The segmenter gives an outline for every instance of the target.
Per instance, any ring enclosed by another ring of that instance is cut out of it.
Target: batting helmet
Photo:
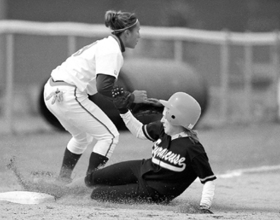
[[[186,93],[182,92],[177,92],[170,97],[168,101],[163,100],[159,100],[167,109],[165,117],[172,125],[176,125],[177,126],[179,125],[184,127],[188,129],[192,129],[194,127],[198,120],[201,114],[201,108],[198,102],[191,96]]]

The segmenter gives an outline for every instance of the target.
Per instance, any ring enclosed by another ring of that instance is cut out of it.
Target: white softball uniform
[[[73,153],[78,154],[82,154],[90,143],[96,138],[97,142],[93,148],[93,152],[100,154],[109,158],[118,142],[119,136],[118,130],[113,123],[108,117],[96,104],[89,100],[88,95],[93,95],[97,93],[96,84],[96,77],[98,73],[109,75],[117,78],[123,63],[123,58],[119,40],[114,36],[109,36],[84,47],[75,53],[59,66],[51,72],[51,77],[45,86],[44,94],[46,106],[57,118],[67,131],[73,136],[66,147]],[[58,88],[63,94],[63,102],[56,102],[52,105],[50,100],[46,101],[46,97]]]

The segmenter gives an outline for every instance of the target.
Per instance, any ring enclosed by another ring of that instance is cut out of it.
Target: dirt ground
[[[46,220],[83,219],[100,219],[104,220],[117,219],[172,219],[176,220],[187,219],[198,220],[207,218],[208,219],[255,220],[267,220],[280,219],[280,195],[279,191],[280,171],[264,172],[244,174],[240,176],[229,178],[219,178],[216,182],[216,187],[215,200],[212,207],[213,214],[198,214],[195,205],[200,197],[196,196],[201,193],[201,184],[196,182],[182,195],[171,204],[165,207],[161,205],[151,205],[147,208],[146,204],[124,204],[98,203],[91,201],[89,197],[90,192],[87,188],[82,193],[65,196],[53,202],[45,203],[37,205],[27,205],[4,202],[0,202],[0,219],[15,219],[19,220],[24,219],[35,220],[42,219]],[[6,181],[9,185],[0,188],[1,191],[20,190],[21,186],[17,184],[15,179],[9,172],[5,177],[1,176],[1,182]]]
[[[141,220],[148,219],[163,220],[167,219],[174,220],[188,219],[192,220],[213,219],[252,220],[272,220],[280,219],[280,176],[279,155],[280,125],[263,125],[262,134],[266,139],[256,134],[257,126],[243,129],[235,128],[201,131],[201,139],[205,142],[210,144],[206,147],[217,175],[215,196],[211,210],[215,214],[199,214],[197,209],[201,196],[202,186],[200,182],[195,182],[181,195],[168,205],[144,204],[118,204],[94,201],[90,199],[91,189],[81,186],[78,191],[65,195],[53,202],[36,205],[26,205],[0,201],[0,219],[23,220],[48,220],[89,219],[116,220],[137,219]],[[40,133],[11,136],[0,135],[1,141],[0,152],[0,192],[14,191],[23,189],[12,172],[5,167],[6,159],[15,154],[20,155],[21,159],[20,169],[26,174],[32,170],[46,167],[51,171],[55,171],[61,162],[61,154],[64,147],[59,150],[54,145],[64,146],[69,136],[55,133],[44,133]],[[129,158],[140,153],[127,151],[132,148],[124,143],[131,143],[131,135],[122,133],[120,147],[116,150],[111,163]],[[77,168],[77,172],[84,171],[87,162],[83,157]],[[241,172],[234,172],[229,175],[223,175],[227,169],[236,170],[242,167],[247,168]],[[269,164],[269,169],[249,169],[249,167],[261,167]],[[54,147],[46,149],[45,143]],[[49,162],[49,158],[53,159],[52,165]],[[137,140],[133,144],[138,145]],[[39,152],[44,152],[43,156]],[[216,140],[219,139],[218,145]]]

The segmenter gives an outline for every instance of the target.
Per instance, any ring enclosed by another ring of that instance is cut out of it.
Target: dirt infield
[[[280,151],[279,147],[280,137],[280,124],[263,124],[261,132],[258,125],[247,127],[228,127],[200,131],[199,135],[207,151],[214,171],[218,178],[216,182],[216,190],[212,210],[215,214],[198,214],[198,208],[202,187],[201,182],[196,182],[180,196],[168,205],[142,204],[128,203],[120,204],[92,201],[89,196],[92,190],[81,186],[74,192],[64,195],[54,202],[35,205],[25,205],[6,202],[0,202],[0,219],[25,219],[34,220],[42,219],[46,220],[55,219],[63,220],[70,219],[115,219],[181,219],[202,219],[265,220],[280,219],[280,195],[279,190],[280,174],[279,161]],[[13,135],[0,135],[1,146],[0,151],[0,192],[23,190],[13,173],[6,166],[12,156],[16,155],[18,162],[17,166],[24,178],[31,181],[35,171],[46,171],[56,174],[60,166],[63,152],[66,144],[70,137],[68,134],[44,130],[39,132],[30,132]],[[128,132],[122,132],[120,142],[108,164],[128,159],[148,157],[150,153],[150,142],[135,140]],[[74,179],[82,176],[86,168],[91,149],[89,148],[81,158],[73,174]]]
[[[89,199],[90,190],[84,190],[83,193],[69,195],[61,198],[55,202],[36,205],[26,205],[4,202],[0,203],[0,219],[24,219],[35,220],[42,219],[49,220],[58,219],[62,220],[67,219],[171,219],[177,220],[186,219],[205,219],[206,215],[197,213],[197,205],[201,191],[201,183],[195,182],[185,193],[169,205],[125,204],[99,203]],[[216,188],[215,201],[212,208],[214,215],[207,214],[207,219],[228,219],[265,220],[280,219],[280,211],[279,203],[280,199],[279,190],[280,171],[275,172],[247,174],[229,179],[219,179],[216,183]],[[4,177],[1,174],[1,191],[19,190],[22,188],[16,182],[15,178],[9,172]],[[3,186],[3,182],[9,183],[9,186]]]

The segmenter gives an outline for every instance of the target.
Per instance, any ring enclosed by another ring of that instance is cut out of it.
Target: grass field
[[[199,136],[208,154],[214,173],[219,176],[233,170],[255,168],[266,166],[279,166],[280,148],[280,124],[274,123],[264,123],[247,126],[236,125],[212,128],[198,128]],[[90,189],[85,189],[78,195],[69,195],[58,200],[55,205],[39,206],[35,207],[17,206],[10,204],[1,207],[0,219],[5,217],[4,213],[12,212],[20,214],[16,209],[29,214],[22,215],[10,219],[23,219],[27,216],[32,219],[43,219],[41,211],[44,210],[47,219],[52,219],[48,213],[55,213],[60,216],[54,219],[82,219],[83,214],[74,211],[77,206],[87,214],[87,218],[97,219],[96,212],[102,213],[103,219],[149,219],[149,217],[158,217],[158,219],[182,219],[181,213],[195,214],[200,198],[202,186],[199,182],[195,182],[186,192],[169,205],[133,204],[121,204],[101,203],[89,200]],[[65,146],[70,138],[69,134],[54,131],[50,129],[35,131],[19,132],[15,135],[0,134],[0,192],[22,189],[13,174],[6,166],[12,157],[16,155],[18,168],[24,177],[28,179],[31,173],[45,171],[57,174],[59,170]],[[215,217],[223,219],[258,219],[265,219],[263,215],[270,216],[273,220],[278,211],[280,195],[272,197],[267,191],[268,186],[274,192],[279,184],[279,169],[272,172],[262,172],[263,180],[259,176],[257,171],[243,177],[239,177],[226,179],[218,177],[213,207],[213,211],[220,214]],[[152,144],[148,141],[137,140],[128,131],[121,131],[120,142],[108,164],[114,163],[125,160],[146,158],[150,156]],[[83,176],[87,167],[88,159],[93,146],[90,146],[81,158],[73,174],[74,179]],[[107,213],[118,209],[118,215]],[[198,215],[187,219],[201,219]],[[271,178],[264,178],[267,174]],[[65,214],[69,210],[71,215]],[[267,204],[262,204],[267,200]],[[241,212],[243,217],[239,217]],[[36,216],[32,218],[28,215]],[[267,189],[263,191],[262,187]],[[255,213],[259,213],[256,217]]]

